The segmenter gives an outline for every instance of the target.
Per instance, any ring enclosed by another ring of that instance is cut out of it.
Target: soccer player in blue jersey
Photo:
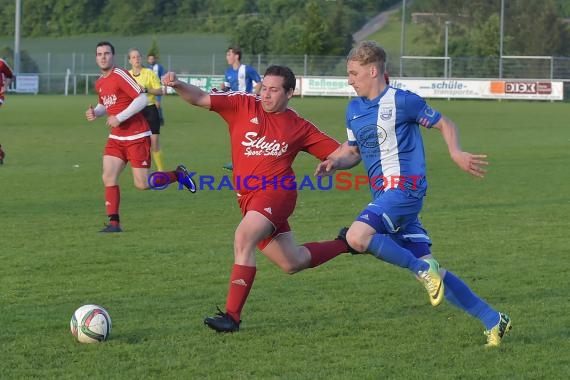
[[[386,52],[374,41],[363,41],[351,50],[347,58],[348,83],[354,88],[358,96],[348,104],[346,115],[348,141],[342,144],[329,158],[318,165],[315,175],[331,175],[335,170],[352,168],[362,160],[369,176],[372,199],[348,229],[341,230],[353,253],[370,253],[381,260],[410,270],[424,285],[428,291],[433,306],[440,305],[444,295],[449,302],[477,318],[484,324],[488,347],[498,346],[506,332],[511,329],[511,321],[508,315],[495,310],[479,297],[456,275],[440,267],[431,254],[431,241],[418,216],[421,210],[427,187],[425,156],[420,126],[440,131],[447,145],[452,160],[463,170],[477,177],[484,177],[487,155],[476,155],[461,150],[456,126],[452,121],[432,108],[419,96],[411,92],[397,89],[387,85],[384,77],[386,58]]]
[[[240,48],[236,45],[231,45],[226,52],[226,59],[229,66],[225,71],[224,80],[222,91],[238,91],[259,94],[261,87],[261,78],[259,74],[252,66],[241,63],[241,59],[242,53]],[[229,170],[233,170],[233,163],[230,162],[223,165],[223,168]]]
[[[226,58],[229,67],[225,70],[223,91],[239,91],[258,94],[261,86],[261,79],[259,74],[252,66],[240,63],[242,54],[241,50],[238,46],[232,45],[227,49]]]

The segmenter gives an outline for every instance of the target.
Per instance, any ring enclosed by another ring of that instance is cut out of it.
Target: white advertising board
[[[474,99],[515,99],[538,100],[563,100],[563,82],[559,81],[539,80],[477,80],[455,79],[451,80],[433,79],[404,79],[392,78],[390,85],[396,88],[411,91],[425,98]],[[301,96],[344,96],[349,97],[357,95],[348,83],[346,78],[322,77],[302,77],[301,82]]]
[[[21,74],[16,77],[16,93],[30,93],[37,94],[39,91],[39,75],[31,75]]]

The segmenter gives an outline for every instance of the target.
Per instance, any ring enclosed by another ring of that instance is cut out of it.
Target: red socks
[[[256,272],[256,267],[252,267],[235,264],[234,263],[230,279],[229,290],[226,303],[226,311],[235,321],[239,323],[242,309],[246,301],[253,284]]]
[[[310,267],[312,268],[320,265],[334,258],[340,254],[348,252],[348,248],[345,242],[339,239],[337,239],[330,241],[316,242],[312,242],[303,244],[309,251],[311,256],[311,260]]]
[[[105,204],[108,217],[115,216],[112,220],[116,219],[118,225],[118,220],[120,200],[120,191],[119,186],[115,185],[116,186],[109,186],[105,187]]]
[[[174,183],[178,181],[178,175],[176,171],[175,171],[166,172],[166,173],[169,179],[169,184],[170,184]]]
[[[226,302],[226,311],[236,322],[240,322],[241,316],[241,312],[252,287],[256,272],[256,267],[244,266],[245,265],[234,264],[232,270],[229,286],[229,290]],[[328,261],[342,253],[348,252],[348,246],[341,240],[337,239],[332,241],[316,242],[307,243],[303,245],[309,250],[311,257],[310,267],[315,267]]]
[[[158,188],[162,189],[164,188],[169,184],[170,184],[174,183],[178,181],[178,177],[177,172],[173,171],[168,171],[170,172],[164,172],[163,171],[161,175],[153,176],[152,178],[152,182],[154,186],[154,188]],[[151,178],[149,176],[149,182],[151,182]]]

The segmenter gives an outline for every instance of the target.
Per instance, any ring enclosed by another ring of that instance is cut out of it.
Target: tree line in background
[[[500,47],[500,0],[424,0],[412,2],[411,11],[433,14],[432,20],[423,24],[424,32],[416,43],[424,41],[443,41],[444,23],[449,20],[449,56],[499,57]],[[503,50],[511,55],[539,56],[544,55],[565,56],[570,55],[570,0],[505,0],[503,43]],[[444,46],[442,42],[432,47],[432,55],[444,56]]]
[[[402,3],[400,0],[135,0],[34,0],[22,2],[21,37],[68,36],[95,33],[122,35],[201,32],[226,34],[231,42],[240,44],[243,51],[254,54],[300,55],[345,55],[353,44],[352,34],[379,12]],[[500,0],[408,0],[407,18],[413,11],[436,15],[422,25],[425,31],[414,43],[433,45],[432,55],[443,56],[443,22],[450,21],[449,55],[454,56],[499,56]],[[570,26],[562,21],[570,16],[570,0],[505,0],[504,46],[510,55],[570,55]],[[5,36],[14,34],[15,0],[0,0],[0,33]],[[439,45],[432,41],[442,41]]]
[[[210,0],[82,0],[35,0],[22,2],[22,20],[21,37],[68,36],[95,33],[113,34],[122,36],[145,34],[201,32],[226,34],[233,41],[239,43],[244,51],[255,54],[293,54],[339,55],[345,53],[352,43],[352,34],[369,19],[381,11],[400,1],[398,0]],[[0,33],[5,36],[14,34],[15,0],[0,0]]]

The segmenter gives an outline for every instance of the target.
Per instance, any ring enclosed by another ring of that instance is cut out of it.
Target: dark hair
[[[264,76],[278,76],[283,78],[283,87],[287,93],[290,90],[294,90],[296,85],[296,78],[294,74],[291,69],[285,66],[273,65],[266,69]]]
[[[227,51],[232,50],[234,54],[238,55],[238,59],[241,61],[242,52],[239,46],[237,45],[230,45],[227,50]]]
[[[113,45],[110,42],[106,41],[102,41],[97,44],[96,47],[97,48],[101,46],[109,46],[113,55],[115,54],[115,50]]]

